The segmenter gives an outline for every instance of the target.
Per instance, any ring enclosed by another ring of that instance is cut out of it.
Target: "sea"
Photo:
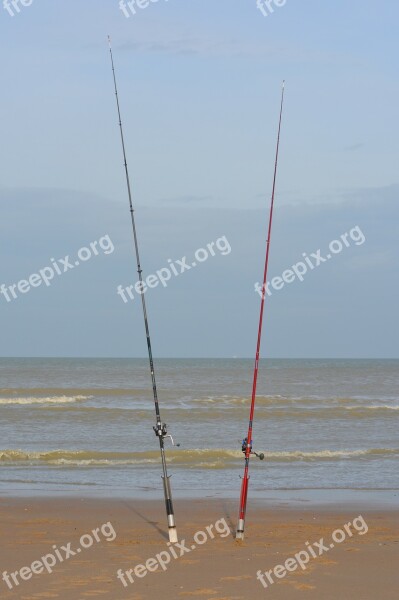
[[[154,432],[155,416],[148,362],[144,359],[99,359],[1,358],[0,363],[0,494],[14,496],[34,494],[141,498],[162,496],[159,444]],[[254,450],[265,455],[265,460],[251,459],[250,495],[267,498],[290,496],[305,500],[313,493],[329,498],[339,491],[356,491],[371,494],[389,490],[391,499],[399,500],[399,360],[359,360],[267,359],[260,362],[254,429]],[[161,415],[176,445],[167,440],[167,458],[174,497],[238,497],[243,466],[242,441],[247,433],[254,361],[247,359],[161,359],[156,361],[156,374]]]

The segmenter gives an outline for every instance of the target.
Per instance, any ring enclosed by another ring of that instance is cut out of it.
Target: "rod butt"
[[[240,519],[238,523],[238,525],[236,533],[236,539],[239,540],[243,540],[244,538],[244,520],[242,519]]]
[[[177,531],[174,516],[173,514],[169,514],[168,517],[169,538],[170,543],[177,543],[178,541]]]
[[[165,494],[165,499],[167,516],[169,533],[169,539],[170,543],[177,543],[178,539],[176,526],[174,514],[173,505],[171,497],[171,493],[169,477],[163,477],[164,488]]]
[[[169,539],[170,543],[177,543],[178,541],[177,531],[176,527],[169,527]]]

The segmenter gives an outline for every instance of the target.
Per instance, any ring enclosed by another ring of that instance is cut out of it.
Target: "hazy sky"
[[[196,250],[225,236],[232,251],[214,250],[215,256],[146,292],[155,356],[253,356],[255,346],[260,297],[253,288],[262,275],[281,81],[286,78],[286,95],[269,280],[318,251],[333,257],[284,287],[267,298],[263,355],[287,357],[398,357],[398,117],[398,3],[352,0],[329,3],[289,0],[265,18],[254,0],[159,0],[125,18],[117,0],[34,0],[18,13],[10,0],[9,11],[0,4],[1,95],[0,282],[6,290],[68,256],[74,264],[79,249],[105,237],[97,255],[44,284],[34,278],[30,291],[0,294],[1,356],[144,356],[146,351],[139,295],[125,304],[116,288],[137,282],[106,35],[112,35],[145,278],[185,256],[191,265]],[[340,252],[329,252],[330,242],[349,232]]]

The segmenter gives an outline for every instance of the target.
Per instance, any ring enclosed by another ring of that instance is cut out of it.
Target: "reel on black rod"
[[[167,439],[165,438],[170,438],[172,445],[176,447],[180,447],[180,443],[175,444],[174,440],[172,436],[172,435],[167,433],[167,427],[166,423],[160,423],[153,427],[155,434],[155,435],[163,440]]]

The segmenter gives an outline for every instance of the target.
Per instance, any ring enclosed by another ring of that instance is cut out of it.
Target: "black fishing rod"
[[[153,358],[145,296],[141,294],[142,305],[150,368],[156,417],[156,424],[153,428],[155,433],[159,440],[163,473],[162,477],[163,481],[166,508],[169,532],[169,539],[171,543],[176,543],[178,540],[174,514],[170,481],[170,477],[167,472],[167,467],[164,443],[165,439],[169,437],[174,446],[174,442],[172,436],[167,433],[167,425],[161,421]],[[132,191],[129,174],[120,107],[116,77],[111,42],[109,35],[108,40],[110,53],[113,76],[121,139],[129,203],[133,233],[135,251],[137,262],[137,269],[141,289],[143,289],[143,280],[134,212],[132,197]]]

